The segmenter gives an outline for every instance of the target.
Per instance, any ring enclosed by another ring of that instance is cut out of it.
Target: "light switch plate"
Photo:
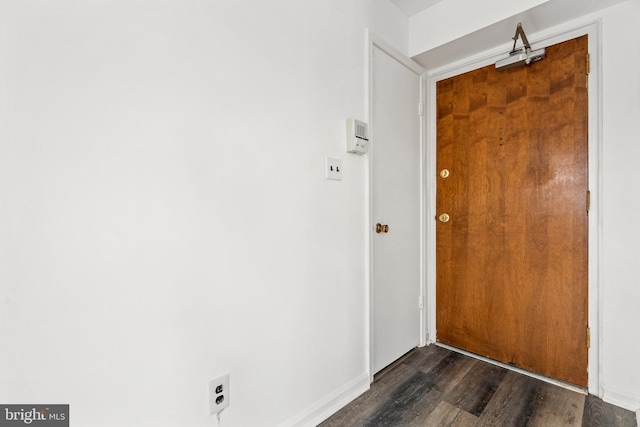
[[[341,159],[326,157],[326,180],[342,180],[342,164]]]

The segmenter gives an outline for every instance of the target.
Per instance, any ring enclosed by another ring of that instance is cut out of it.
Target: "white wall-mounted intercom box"
[[[361,155],[368,152],[370,141],[368,135],[368,125],[365,123],[351,118],[347,120],[347,152]]]

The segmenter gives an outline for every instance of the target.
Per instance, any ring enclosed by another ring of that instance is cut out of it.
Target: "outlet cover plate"
[[[209,415],[213,415],[217,414],[230,405],[229,380],[229,373],[214,378],[209,381]]]

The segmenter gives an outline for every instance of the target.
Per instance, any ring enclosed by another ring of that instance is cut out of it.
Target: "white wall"
[[[601,349],[599,369],[600,387],[590,391],[600,394],[607,401],[632,410],[640,409],[640,371],[636,368],[640,357],[640,343],[636,329],[640,322],[640,201],[636,195],[640,193],[640,148],[638,141],[637,123],[640,116],[640,59],[637,48],[629,47],[629,41],[640,37],[636,22],[640,12],[640,2],[633,0],[624,2],[606,1],[614,6],[593,13],[598,2],[585,2],[584,7],[573,9],[574,16],[569,15],[570,10],[560,1],[555,0],[548,4],[513,17],[514,23],[521,19],[524,25],[533,20],[538,30],[545,30],[545,23],[551,27],[558,24],[556,14],[546,17],[545,12],[558,9],[567,21],[567,26],[601,21],[602,131],[602,206],[601,217],[602,235],[600,259],[601,275]],[[501,14],[496,12],[494,22],[486,19],[503,4],[500,0],[484,2],[483,22],[487,25],[486,30],[471,29],[458,39],[443,40],[431,50],[440,50],[437,55],[430,55],[430,51],[412,53],[419,56],[423,66],[429,68],[430,64],[442,67],[441,60],[445,52],[451,52],[453,57],[464,50],[469,36],[482,39],[485,48],[500,46],[503,42],[495,40],[495,28],[501,27],[504,22]],[[429,17],[435,26],[429,31],[447,33],[450,21],[456,16],[441,15]],[[484,54],[479,50],[471,59],[480,58]],[[410,40],[416,37],[411,26]],[[510,32],[503,35],[505,40],[512,36]],[[591,345],[599,345],[596,339]],[[592,366],[598,367],[597,360]]]
[[[603,336],[602,379],[605,399],[634,410],[640,408],[640,371],[637,366],[640,359],[640,338],[637,329],[640,324],[640,198],[640,151],[638,125],[640,114],[640,57],[638,48],[627,48],[628,40],[640,40],[640,29],[636,23],[640,13],[640,2],[632,0],[618,6],[605,10],[602,15],[603,25],[603,167],[603,277]]]
[[[550,0],[520,0],[516,2],[509,0],[472,1],[467,0],[442,0],[431,7],[411,17],[409,21],[410,28],[409,41],[409,51],[412,56],[430,50],[473,32],[480,30],[503,19],[510,17],[525,10],[549,1]]]
[[[73,426],[212,426],[216,421],[207,415],[207,379],[224,372],[231,373],[231,407],[222,414],[225,426],[276,426],[312,418],[323,403],[349,386],[367,384],[367,258],[367,158],[344,153],[344,120],[351,116],[367,120],[365,28],[370,28],[401,50],[407,51],[407,19],[386,0],[269,0],[221,1],[189,0],[0,0],[0,338],[0,403],[70,403]],[[325,156],[343,159],[343,182],[324,181]]]

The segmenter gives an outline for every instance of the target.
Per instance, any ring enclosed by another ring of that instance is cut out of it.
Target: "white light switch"
[[[326,180],[342,180],[342,163],[340,159],[326,157]]]

